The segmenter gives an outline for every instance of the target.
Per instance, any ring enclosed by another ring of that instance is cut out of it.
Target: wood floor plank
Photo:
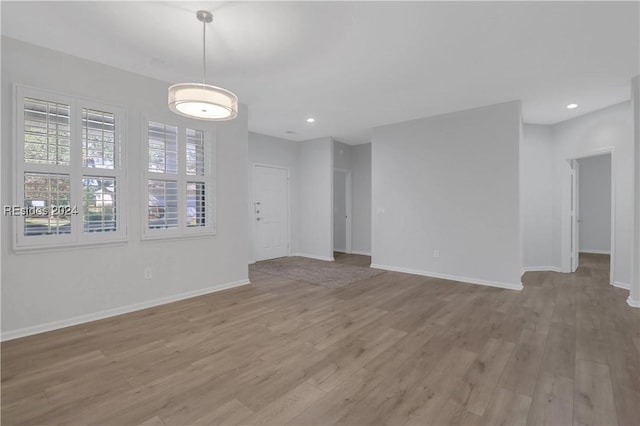
[[[530,410],[528,417],[527,424],[531,426],[541,426],[568,425],[572,423],[573,415],[574,384],[573,380],[560,376],[556,376],[547,372],[542,372],[535,389]]]
[[[453,398],[463,409],[479,416],[483,416],[489,402],[496,386],[515,348],[515,343],[499,341],[494,339],[490,339],[481,353],[474,361],[463,379],[461,384],[454,393]]]
[[[577,360],[576,367],[574,401],[574,414],[573,425],[617,425],[618,423],[609,369],[607,365],[584,360]]]
[[[527,329],[524,329],[508,364],[499,382],[499,387],[511,390],[517,393],[528,396],[532,396],[536,385],[546,345],[547,335]]]
[[[482,419],[482,424],[489,426],[501,425],[518,426],[527,424],[527,417],[532,400],[530,397],[522,395],[506,389],[499,389],[494,394],[485,414]]]

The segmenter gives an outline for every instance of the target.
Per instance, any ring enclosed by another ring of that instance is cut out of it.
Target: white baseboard
[[[248,265],[251,265],[256,263],[256,261],[254,260],[249,260],[248,263]]]
[[[296,256],[303,257],[320,260],[327,261],[335,261],[334,257],[330,257],[320,256],[303,253],[294,253],[296,254],[292,254],[292,256]]]
[[[627,300],[628,305],[632,307],[639,308],[640,308],[640,300],[633,300],[630,295]]]
[[[370,252],[358,251],[352,250],[352,254],[368,256],[371,256],[371,254]]]
[[[539,272],[544,271],[561,272],[561,269],[557,267],[551,266],[531,266],[529,267],[523,267],[522,270],[522,275],[526,272]]]
[[[612,286],[623,289],[628,290],[630,290],[630,285],[625,283],[617,282],[619,281],[615,281],[611,283]]]
[[[372,268],[405,273],[449,280],[472,284],[476,284],[513,290],[522,290],[523,288],[522,283],[513,284],[473,278],[456,276],[425,271],[393,266],[376,264],[372,264],[370,267]]]
[[[603,254],[610,255],[610,251],[596,250],[585,250],[581,249],[580,251],[579,249],[579,253],[592,254]]]
[[[219,291],[250,284],[249,279],[243,279],[238,281],[232,282],[184,293],[143,302],[84,315],[78,316],[71,318],[23,328],[1,333],[0,341],[6,341],[37,334],[81,324],[137,311],[182,300],[200,296]]]
[[[333,251],[336,252],[347,254],[349,254],[351,253],[347,251],[346,248],[334,248]]]

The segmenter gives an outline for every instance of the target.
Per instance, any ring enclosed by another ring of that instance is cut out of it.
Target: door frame
[[[579,163],[577,158],[570,161],[571,171],[571,201],[570,206],[571,228],[571,235],[570,246],[571,250],[570,259],[570,272],[572,273],[576,272],[579,266],[579,240],[580,227],[579,190]]]
[[[616,184],[615,173],[616,169],[615,164],[616,164],[615,147],[605,147],[605,148],[593,150],[571,158],[567,158],[567,165],[571,167],[572,162],[587,158],[609,154],[611,163],[611,195],[610,206],[611,210],[610,251],[610,285],[619,286],[615,280],[615,251],[616,209]],[[578,195],[579,187],[579,174],[578,178],[573,180],[573,186],[570,190]],[[568,237],[571,238],[571,229],[575,224],[569,224],[568,231]],[[569,253],[569,264],[571,265],[571,253]],[[571,250],[571,243],[568,248]],[[574,220],[578,220],[577,215]],[[575,249],[579,251],[579,246]],[[578,215],[581,213],[578,210]]]
[[[345,208],[347,219],[346,217],[345,238],[345,249],[346,253],[351,254],[352,252],[352,181],[352,174],[351,170],[347,169],[338,168],[334,168],[334,172],[339,172],[345,174]],[[334,189],[333,190],[335,193],[335,185],[332,185]],[[335,223],[332,224],[335,230]],[[331,248],[335,250],[335,247]]]
[[[253,224],[252,228],[253,232],[253,244],[252,251],[254,262],[258,262],[257,255],[257,249],[258,241],[256,237],[257,235],[257,223],[255,215],[256,207],[256,168],[260,167],[285,170],[287,174],[287,222],[286,227],[287,231],[287,235],[286,239],[287,243],[287,256],[291,257],[291,193],[290,174],[290,170],[288,167],[264,163],[258,162],[253,162],[252,169],[252,209],[253,215],[252,220]]]

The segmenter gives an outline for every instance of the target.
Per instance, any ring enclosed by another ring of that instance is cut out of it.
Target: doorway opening
[[[614,284],[615,226],[615,182],[613,176],[613,151],[609,150],[591,155],[577,158],[570,160],[571,173],[570,230],[570,272],[574,272],[586,262],[597,260],[598,262],[607,261],[610,265],[610,283]],[[602,258],[608,255],[608,259]]]
[[[352,253],[352,215],[351,211],[352,207],[352,184],[351,171],[342,169],[334,169],[333,178],[333,251],[343,253]]]

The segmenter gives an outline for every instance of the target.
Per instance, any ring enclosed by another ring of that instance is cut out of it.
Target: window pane
[[[206,216],[205,184],[200,182],[187,182],[186,196],[187,202],[186,212],[187,224],[188,227],[192,227],[205,226]]]
[[[84,232],[98,232],[117,231],[117,226],[116,181],[114,177],[105,177],[83,176],[83,226]]]
[[[191,175],[204,176],[204,163],[205,159],[204,152],[204,132],[199,130],[187,129],[186,134],[186,171],[187,175]]]
[[[114,169],[116,160],[115,119],[115,114],[83,108],[82,111],[82,125],[83,167],[95,168]]]
[[[171,181],[149,180],[148,183],[149,198],[148,203],[148,220],[150,229],[167,228],[174,228],[178,227],[178,187],[177,182]]]
[[[28,98],[24,99],[24,162],[33,163],[63,165],[70,165],[70,107],[64,104]]]
[[[70,216],[76,212],[70,204],[70,179],[68,175],[41,173],[24,173],[24,190],[25,208],[27,208],[27,214],[24,218],[24,236],[67,234],[71,232]]]
[[[177,174],[178,170],[177,135],[177,127],[165,125],[161,123],[149,122],[148,130],[149,158],[149,165],[148,170],[151,172]]]

